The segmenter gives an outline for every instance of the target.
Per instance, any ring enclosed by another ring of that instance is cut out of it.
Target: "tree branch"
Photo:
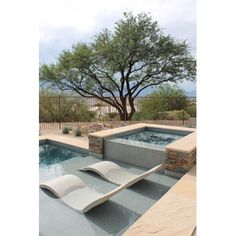
[[[114,103],[121,108],[122,108],[122,106],[118,101],[116,97],[112,91],[106,87],[103,86],[101,82],[97,77],[96,74],[94,74],[91,70],[87,69],[90,74],[91,72],[91,75],[85,72],[83,72],[87,74],[86,75],[93,79],[98,83],[101,88],[109,93],[110,93],[114,100]],[[113,101],[112,98],[111,100]]]
[[[100,69],[94,64],[91,65],[94,66],[96,70],[97,70],[102,73],[106,75],[108,79],[109,78],[111,80],[118,90],[120,93],[120,89],[119,86],[112,78],[107,72]]]

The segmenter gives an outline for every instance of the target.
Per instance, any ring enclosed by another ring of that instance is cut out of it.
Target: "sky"
[[[70,49],[72,45],[80,41],[84,42],[88,42],[92,40],[94,35],[98,33],[105,28],[112,30],[114,26],[114,23],[123,18],[123,12],[131,11],[135,15],[142,12],[149,13],[153,19],[158,21],[159,25],[165,33],[170,34],[176,38],[185,40],[189,43],[191,52],[193,56],[196,56],[196,0],[121,0],[117,1],[101,0],[96,1],[94,0],[49,0],[51,1],[43,0],[39,2],[39,60],[40,64],[45,63],[54,63],[61,51],[65,49]],[[187,91],[196,90],[196,83],[192,82],[183,82],[179,86]]]

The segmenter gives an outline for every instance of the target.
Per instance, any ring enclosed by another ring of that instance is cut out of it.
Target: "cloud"
[[[39,58],[41,63],[46,63],[55,62],[55,61],[59,54],[62,50],[70,49],[72,45],[77,43],[79,41],[87,41],[90,37],[89,33],[84,33],[75,29],[74,27],[69,27],[65,26],[63,27],[47,27],[44,32],[47,33],[48,31],[47,37],[46,37],[42,40],[39,41]]]
[[[52,0],[50,1],[42,0],[40,7],[39,28],[41,57],[40,55],[41,60],[45,60],[43,55],[50,44],[53,49],[50,51],[56,51],[55,47],[64,46],[73,43],[76,41],[88,41],[97,33],[103,29],[106,28],[112,29],[115,22],[121,19],[124,11],[131,11],[135,14],[142,12],[150,13],[153,18],[158,21],[161,27],[164,28],[165,32],[181,39],[187,39],[192,47],[193,54],[195,54],[196,42],[196,4],[195,0],[121,0],[118,1],[102,0],[97,1],[93,0],[80,1],[82,0]]]
[[[87,42],[91,40],[94,35],[100,32],[103,28],[113,29],[114,23],[123,17],[123,12],[128,11],[132,11],[134,15],[143,12],[150,13],[154,20],[158,21],[161,28],[163,28],[164,32],[170,34],[179,39],[186,39],[191,47],[191,51],[194,56],[196,55],[196,0],[122,0],[117,1],[105,0],[51,0],[49,1],[43,0],[40,2],[39,31],[40,38],[39,39],[40,63],[47,63],[54,62],[62,50],[71,48],[71,46],[79,41]]]

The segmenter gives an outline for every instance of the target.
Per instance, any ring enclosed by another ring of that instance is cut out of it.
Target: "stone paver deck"
[[[196,165],[191,170],[182,177],[167,193],[140,218],[124,233],[124,236],[143,235],[171,236],[189,236],[193,235],[196,225]]]

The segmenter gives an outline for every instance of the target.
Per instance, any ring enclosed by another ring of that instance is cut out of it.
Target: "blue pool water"
[[[166,176],[161,172],[157,172],[116,195],[106,202],[94,208],[85,214],[76,211],[67,206],[59,199],[46,192],[41,189],[39,191],[39,235],[48,236],[60,235],[73,236],[77,235],[90,236],[95,236],[99,235],[106,236],[112,235],[116,236],[120,236],[142,215],[157,201],[178,181],[178,179]],[[91,188],[100,193],[106,194],[118,186],[105,180],[93,173],[79,171],[79,169],[85,166],[102,161],[102,160],[89,155],[87,151],[77,151],[70,148],[66,148],[66,145],[62,146],[56,145],[49,143],[45,143],[39,147],[39,183],[43,182],[61,175],[70,174],[76,175],[80,178]],[[129,164],[116,162],[118,164],[132,173],[136,174],[140,174],[148,169],[139,168]]]
[[[66,149],[49,144],[43,144],[45,145],[40,145],[39,150],[39,165],[42,166],[54,164],[63,161],[73,158],[78,157],[85,157],[86,155],[80,152],[75,152],[68,149]]]
[[[153,131],[146,130],[129,135],[122,137],[122,139],[129,140],[137,141],[139,142],[153,144],[163,146],[165,146],[181,138],[187,134],[174,133],[170,133],[158,131]]]
[[[119,144],[132,146],[136,149],[138,147],[142,148],[146,148],[154,150],[162,150],[164,151],[166,146],[189,134],[191,132],[166,130],[158,129],[149,129],[147,128],[141,131],[138,131],[127,134],[120,135],[110,138],[108,138],[106,142],[117,143]],[[129,156],[133,153],[127,153],[128,157]],[[109,148],[113,150],[113,146]],[[105,146],[106,148],[106,144],[105,142]]]

